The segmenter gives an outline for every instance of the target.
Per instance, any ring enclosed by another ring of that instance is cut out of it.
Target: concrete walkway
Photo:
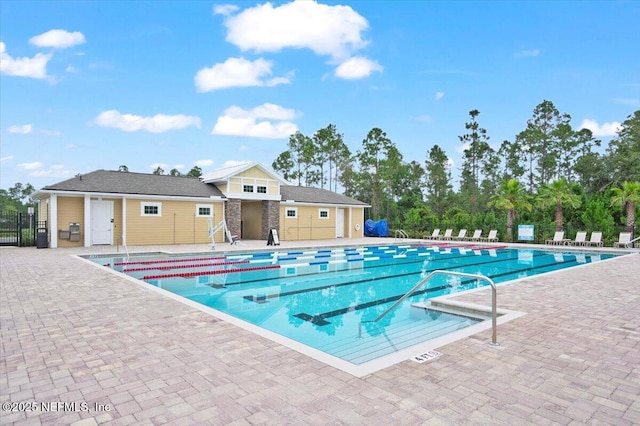
[[[113,251],[113,247],[98,249],[0,248],[1,307],[0,424],[36,424],[262,425],[330,425],[571,424],[640,425],[640,253],[566,271],[549,274],[498,287],[499,307],[528,313],[524,316],[498,327],[499,348],[488,345],[490,330],[439,348],[444,355],[423,365],[408,360],[360,379],[253,334],[71,256],[75,254]],[[207,251],[207,246],[140,247],[135,250]],[[460,296],[460,300],[484,304],[491,300],[488,290]],[[221,249],[253,249],[249,242],[239,246],[219,245]]]

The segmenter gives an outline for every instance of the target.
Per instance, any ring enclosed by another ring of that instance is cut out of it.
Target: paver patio
[[[91,265],[72,256],[101,249],[45,249],[0,247],[1,329],[0,398],[3,404],[0,424],[67,424],[80,425],[113,424],[317,425],[530,424],[640,424],[640,253],[498,286],[498,307],[526,312],[525,316],[498,326],[499,348],[488,345],[490,330],[439,348],[444,355],[423,365],[408,360],[360,379],[148,289],[130,280]],[[486,304],[491,302],[488,289],[459,297],[463,300]],[[165,250],[208,250],[207,246],[170,246]],[[27,408],[33,411],[6,411],[11,408]]]

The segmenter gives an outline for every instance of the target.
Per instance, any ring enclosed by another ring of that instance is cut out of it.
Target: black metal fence
[[[16,246],[21,247],[38,245],[39,248],[42,244],[48,244],[47,227],[46,221],[37,221],[35,215],[22,212],[9,211],[7,212],[0,212],[0,246]]]

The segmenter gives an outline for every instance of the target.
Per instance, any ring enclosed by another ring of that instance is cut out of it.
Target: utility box
[[[43,248],[48,248],[48,231],[46,227],[39,227],[37,228],[36,239],[36,246],[38,249]]]
[[[71,231],[67,230],[60,229],[58,238],[61,240],[69,240],[70,238],[70,232]]]
[[[72,241],[76,241],[74,242],[80,241],[80,227],[79,223],[70,223],[69,226],[69,240]]]

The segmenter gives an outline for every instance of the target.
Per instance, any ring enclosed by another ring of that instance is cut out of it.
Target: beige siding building
[[[221,243],[233,238],[257,240],[267,240],[270,230],[276,230],[280,240],[310,240],[340,238],[357,238],[363,236],[365,203],[323,189],[292,186],[276,174],[259,163],[253,162],[217,170],[198,178],[99,170],[45,187],[34,195],[39,201],[39,220],[47,220],[49,247],[63,247],[105,245],[151,245]]]

